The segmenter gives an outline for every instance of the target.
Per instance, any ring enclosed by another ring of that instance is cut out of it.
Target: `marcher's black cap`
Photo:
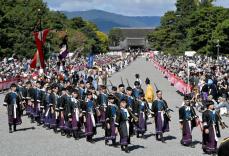
[[[124,84],[120,84],[119,87],[119,88],[124,87],[126,86]]]
[[[139,95],[140,97],[144,97],[146,95],[142,92],[140,92]]]
[[[85,94],[88,95],[93,95],[92,92],[89,91]]]
[[[139,81],[135,81],[134,84],[135,86],[139,86],[140,84],[140,82]]]
[[[115,99],[115,97],[111,94],[109,94],[108,97],[109,100]]]
[[[11,84],[10,88],[11,86],[11,88],[16,87],[18,86],[14,83],[12,84]]]
[[[206,102],[206,106],[207,108],[212,105],[214,105],[214,102],[209,100],[209,101]]]
[[[128,91],[132,91],[132,87],[127,87],[126,90]]]
[[[112,86],[112,91],[117,91],[117,87],[116,86]]]
[[[184,98],[184,100],[191,100],[192,99],[191,96],[187,95],[185,95]]]

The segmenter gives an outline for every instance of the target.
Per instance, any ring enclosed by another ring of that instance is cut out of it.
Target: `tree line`
[[[85,55],[90,52],[99,53],[106,53],[108,50],[108,39],[107,35],[99,31],[97,27],[94,23],[84,20],[80,17],[76,17],[72,19],[68,19],[63,13],[56,11],[52,11],[48,8],[46,3],[41,0],[0,0],[0,51],[1,57],[7,56],[11,56],[12,54],[16,54],[24,57],[31,58],[36,51],[36,47],[33,34],[31,34],[35,31],[39,31],[39,27],[50,29],[44,48],[45,54],[47,56],[52,53],[59,51],[59,46],[64,36],[67,35],[68,39],[69,51],[75,51],[80,50]],[[39,24],[41,19],[41,25]]]
[[[217,45],[221,46],[220,47],[220,53],[228,54],[229,50],[229,9],[221,7],[217,7],[213,5],[213,0],[201,0],[203,1],[195,0],[177,0],[176,5],[176,11],[167,11],[161,19],[161,24],[155,31],[148,35],[148,36],[152,49],[162,51],[168,54],[182,54],[186,51],[196,51],[201,54],[211,55],[216,56],[217,52]]]

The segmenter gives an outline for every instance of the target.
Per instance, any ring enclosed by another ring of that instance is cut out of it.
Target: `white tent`
[[[187,56],[191,57],[195,55],[197,53],[194,51],[185,51],[185,56]]]

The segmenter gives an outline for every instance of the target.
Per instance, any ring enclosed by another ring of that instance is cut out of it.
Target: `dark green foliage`
[[[210,0],[202,1],[202,3],[196,0],[192,0],[188,1],[184,0],[177,0],[176,7],[177,5],[177,10],[168,12],[162,17],[161,24],[157,29],[148,36],[150,42],[153,49],[160,50],[172,54],[182,54],[186,51],[193,50],[198,52],[202,54],[216,54],[217,50],[216,48],[217,40],[220,40],[221,49],[221,53],[228,53],[228,42],[229,36],[227,32],[228,30],[227,24],[229,17],[229,9],[218,7],[212,6],[212,1]]]
[[[33,31],[39,31],[42,26],[42,29],[48,28],[51,30],[47,37],[46,45],[44,46],[45,56],[49,56],[48,52],[59,52],[59,45],[62,41],[63,35],[61,32],[65,32],[69,37],[69,47],[70,51],[74,51],[78,48],[84,48],[84,52],[85,54],[91,51],[92,44],[96,44],[97,50],[105,45],[98,44],[99,42],[98,36],[96,34],[97,28],[95,24],[85,21],[81,18],[76,18],[69,20],[63,13],[54,11],[50,11],[45,3],[41,0],[0,0],[0,57],[10,56],[15,53],[24,57],[31,58],[34,54],[36,50],[36,46],[34,40]],[[40,18],[42,22],[40,26]],[[40,11],[37,10],[40,9]]]
[[[118,46],[121,40],[122,41],[124,38],[122,32],[119,28],[115,28],[111,29],[108,36],[109,36],[109,45],[114,46]]]

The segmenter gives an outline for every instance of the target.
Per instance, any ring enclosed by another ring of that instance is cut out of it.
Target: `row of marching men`
[[[100,123],[105,133],[105,144],[108,145],[110,140],[113,146],[117,146],[116,141],[117,134],[119,133],[121,149],[128,153],[129,152],[128,145],[130,142],[130,137],[134,135],[145,138],[144,134],[147,130],[147,123],[148,115],[154,114],[155,119],[156,139],[165,142],[163,135],[163,133],[169,131],[169,115],[166,113],[168,109],[166,101],[162,99],[161,91],[157,91],[157,98],[150,107],[149,104],[145,99],[145,94],[141,87],[140,82],[136,81],[133,89],[129,86],[125,88],[124,84],[121,84],[117,87],[113,86],[110,92],[106,86],[101,86],[98,94],[89,82],[85,83],[81,80],[76,88],[67,82],[65,84],[61,85],[57,83],[50,84],[37,81],[36,83],[26,82],[25,86],[19,83],[18,85],[14,84],[11,85],[11,91],[6,96],[4,101],[8,108],[8,114],[9,132],[12,133],[12,126],[16,132],[16,125],[21,124],[21,116],[24,110],[30,119],[31,117],[31,122],[37,122],[38,125],[42,125],[48,129],[52,129],[56,133],[60,132],[64,136],[70,137],[72,136],[78,139],[82,136],[82,130],[84,130],[84,134],[88,142],[94,143],[93,135],[96,135],[96,129]],[[147,82],[150,83],[148,78]]]
[[[179,109],[179,115],[180,127],[182,131],[182,135],[181,144],[185,146],[188,146],[192,148],[195,148],[193,141],[192,132],[193,128],[197,127],[201,127],[200,128],[202,135],[202,148],[205,154],[216,155],[218,151],[218,155],[224,155],[219,153],[225,153],[225,149],[221,150],[223,149],[218,150],[217,147],[218,138],[221,137],[220,129],[220,125],[222,129],[228,128],[228,126],[223,122],[221,117],[218,111],[215,110],[213,101],[209,100],[205,102],[205,109],[203,113],[202,114],[202,122],[200,119],[197,115],[194,108],[194,104],[191,96],[185,96],[184,99],[184,103]]]

